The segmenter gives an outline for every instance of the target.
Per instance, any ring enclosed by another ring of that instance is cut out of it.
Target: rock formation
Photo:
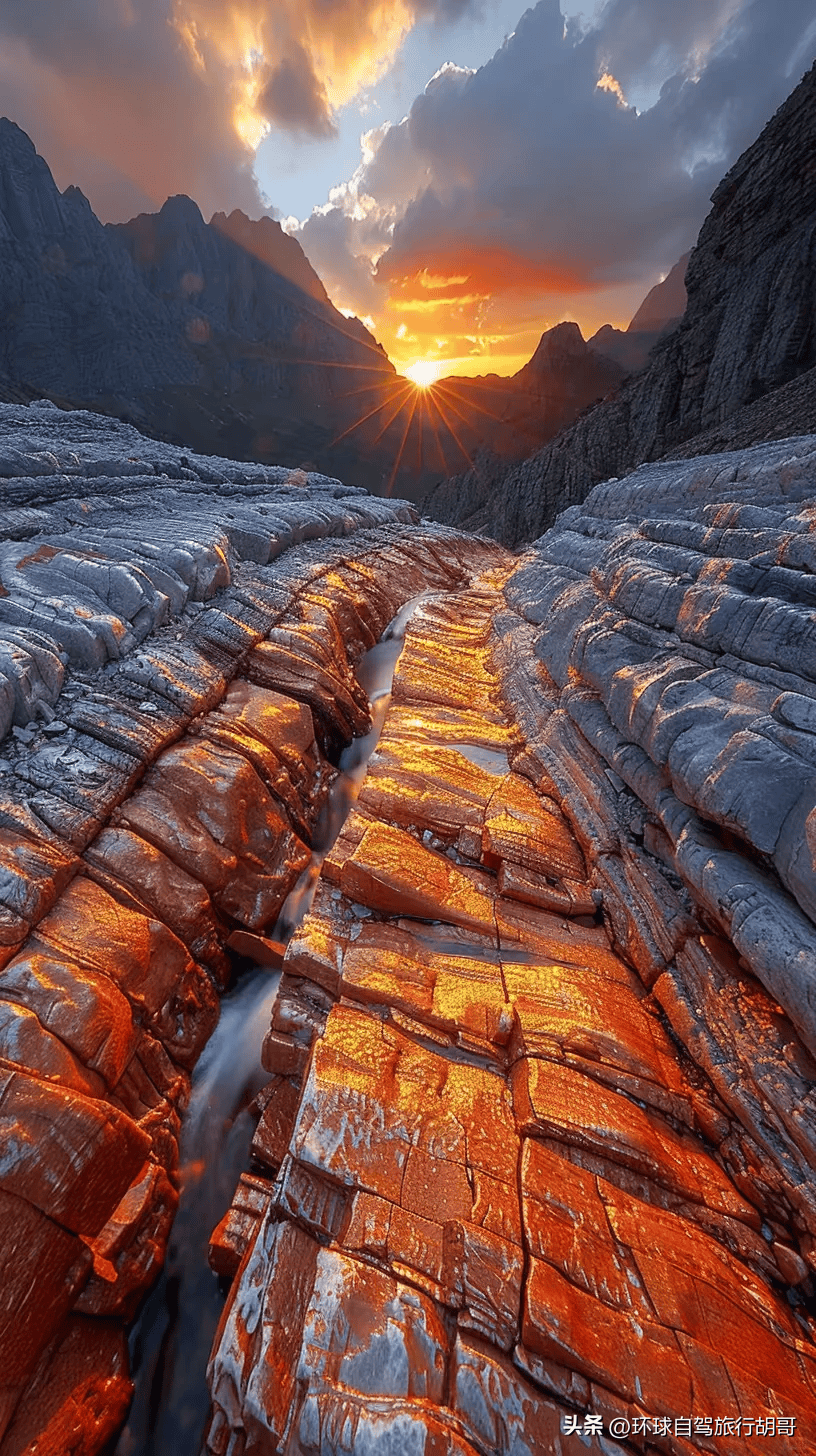
[[[0,1176],[3,1257],[0,1416],[3,1451],[98,1451],[122,1417],[129,1395],[122,1330],[160,1264],[176,1200],[177,1137],[192,1065],[218,1017],[218,991],[228,977],[227,939],[271,926],[309,853],[307,845],[334,767],[327,755],[368,724],[368,703],[349,666],[412,592],[461,584],[469,562],[496,552],[446,531],[416,542],[415,512],[322,477],[201,457],[157,444],[108,419],[41,406],[2,409],[2,558],[0,562],[0,898],[2,1110],[6,1152]]]
[[[297,242],[269,217],[253,223],[239,211],[216,214],[207,225],[194,201],[184,196],[170,197],[157,214],[142,214],[125,224],[102,226],[76,187],[59,194],[46,164],[20,129],[4,119],[0,123],[0,276],[7,305],[0,330],[0,400],[28,402],[46,394],[58,404],[107,412],[164,439],[235,457],[331,471],[381,494],[403,490],[417,499],[439,480],[480,454],[496,462],[520,461],[574,420],[581,410],[609,393],[646,355],[657,338],[655,319],[676,305],[676,287],[667,279],[645,317],[645,332],[602,331],[588,348],[574,324],[561,324],[545,332],[532,359],[514,377],[448,378],[425,398],[401,378],[360,321],[337,312]]]
[[[153,434],[214,452],[298,466],[331,450],[333,468],[380,489],[390,470],[391,455],[365,456],[366,435],[357,449],[334,441],[359,419],[361,389],[393,386],[396,372],[359,320],[347,320],[333,307],[295,240],[286,237],[271,218],[252,225],[240,212],[205,223],[196,205],[187,197],[170,198],[156,216],[142,216],[125,225],[103,227],[76,187],[59,194],[46,164],[21,129],[0,119],[0,267],[5,305],[0,340],[0,372],[28,397],[46,393],[59,403],[99,410],[133,422]]]
[[[600,343],[585,342],[576,323],[561,323],[544,332],[530,361],[512,376],[447,376],[434,384],[427,407],[442,438],[444,453],[427,440],[421,465],[435,473],[450,469],[449,461],[478,457],[493,464],[521,460],[575,419],[579,413],[615,388],[632,366],[629,355],[605,337]],[[640,363],[658,335],[621,335]],[[445,427],[451,423],[456,438]]]
[[[816,670],[811,662],[815,438],[654,466],[600,486],[522,558],[328,478],[181,452],[108,419],[34,404],[0,406],[0,1079],[5,1154],[1,1162],[0,1456],[97,1456],[123,1419],[130,1389],[124,1332],[161,1262],[177,1197],[177,1137],[195,1061],[216,1021],[234,950],[283,965],[250,1164],[212,1241],[212,1265],[230,1287],[210,1364],[212,1456],[359,1456],[384,1449],[465,1456],[650,1452],[747,1456],[758,1447],[799,1456],[816,1434],[816,1345],[812,1317],[816,1268],[816,1003],[811,982],[816,953]],[[415,599],[382,736],[357,802],[325,858],[313,905],[286,948],[273,939],[282,904],[308,861],[342,748],[371,721],[360,662],[404,604]]]
[[[812,162],[816,138],[816,70],[814,66],[717,188],[686,271],[687,307],[679,327],[658,345],[647,368],[532,457],[508,471],[491,465],[446,481],[424,502],[432,517],[481,530],[512,546],[537,537],[566,505],[579,502],[597,481],[626,473],[640,463],[670,455],[685,441],[693,452],[779,437],[791,432],[787,421],[776,422],[773,395],[816,367],[816,316],[812,283],[816,242],[816,174]],[[812,372],[797,428],[816,429],[816,392]],[[768,411],[745,418],[746,410],[765,397]],[[704,437],[716,431],[718,443]]]
[[[634,372],[644,367],[652,350],[662,336],[675,328],[684,314],[687,300],[684,278],[690,255],[686,253],[677,262],[662,281],[653,287],[637,310],[625,332],[606,324],[587,340],[591,348],[620,364],[628,372]]]

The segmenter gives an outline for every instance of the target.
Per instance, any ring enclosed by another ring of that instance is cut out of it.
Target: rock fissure
[[[275,478],[235,479],[189,510],[210,467],[140,511],[138,537],[155,541],[156,582],[183,538],[192,549],[184,570],[206,599],[143,631],[143,599],[126,595],[104,623],[80,572],[73,586],[90,638],[37,612],[54,557],[25,598],[40,627],[10,627],[40,674],[38,691],[99,783],[89,792],[69,751],[46,800],[32,777],[50,741],[23,656],[3,656],[2,958],[10,1020],[0,1044],[12,1080],[2,1102],[15,1169],[0,1171],[0,1211],[13,1240],[0,1451],[98,1452],[121,1420],[128,1384],[122,1330],[162,1260],[177,1194],[179,1125],[192,1067],[214,1024],[231,948],[282,961],[279,993],[269,1005],[250,1157],[211,1243],[211,1264],[230,1287],[209,1366],[212,1456],[345,1456],[387,1443],[454,1456],[548,1449],[584,1456],[585,1442],[563,1430],[565,1412],[597,1411],[607,1423],[703,1414],[813,1421],[816,1365],[810,1313],[816,1269],[808,973],[813,937],[808,849],[813,783],[800,773],[794,805],[763,787],[791,750],[763,732],[769,722],[804,736],[808,698],[757,667],[756,635],[788,632],[784,611],[755,617],[724,659],[679,661],[673,615],[616,586],[641,519],[667,519],[726,577],[750,548],[705,523],[740,510],[761,554],[791,539],[790,518],[810,489],[796,444],[741,459],[740,476],[666,464],[600,488],[519,562],[489,543],[402,518],[400,503],[370,503],[308,479],[285,507],[310,543],[271,553]],[[363,785],[336,837],[319,823],[343,744],[370,723],[360,661],[407,598],[426,592],[407,629],[387,719]],[[51,525],[70,516],[80,562],[84,513],[43,494],[20,557],[58,543]],[[316,844],[323,866],[308,913],[284,947],[274,927]],[[744,1436],[690,1439],[650,1429],[644,1451],[746,1456]],[[105,580],[124,582],[137,495],[124,491],[115,503],[116,559]],[[41,969],[24,1046],[20,995],[29,962]],[[67,978],[73,1063],[47,1061],[70,1027],[58,1019]],[[62,1163],[39,1136],[48,1119],[59,1129]],[[699,577],[682,568],[669,590],[693,595]],[[89,726],[103,712],[112,745],[103,753]],[[99,568],[107,534],[97,518],[91,547]],[[115,639],[125,655],[114,665],[94,656]],[[792,583],[768,577],[762,589],[788,598]],[[793,1453],[798,1439],[782,1430],[775,1448]]]

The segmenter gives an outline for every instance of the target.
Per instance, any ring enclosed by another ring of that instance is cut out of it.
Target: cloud
[[[207,215],[218,208],[263,210],[252,171],[253,154],[235,130],[234,113],[238,99],[228,67],[211,60],[205,72],[195,65],[162,0],[53,0],[33,7],[11,0],[0,7],[0,91],[4,111],[28,132],[51,167],[60,186],[80,185],[104,220],[122,220],[181,191],[194,197]]]
[[[417,329],[437,298],[459,308],[460,333],[495,332],[499,316],[524,328],[536,303],[540,326],[588,309],[592,299],[641,283],[644,292],[695,240],[717,181],[787,95],[810,59],[801,43],[812,21],[812,0],[686,0],[609,0],[590,22],[563,18],[557,0],[540,0],[492,59],[476,72],[443,66],[399,125],[382,128],[350,184],[332,193],[333,206],[351,222],[330,268],[348,295],[367,263],[380,294],[379,311],[371,303],[372,280],[362,280],[367,309],[383,319],[390,313]],[[308,253],[319,251],[322,231],[342,232],[341,220],[328,211],[313,215],[300,235]],[[372,248],[372,219],[378,219],[380,248]],[[429,274],[445,280],[435,291],[426,287]],[[451,278],[462,278],[458,300]]]
[[[694,242],[717,180],[792,89],[816,45],[812,0],[607,0],[586,17],[564,19],[557,0],[539,0],[493,57],[476,72],[448,62],[435,74],[403,120],[365,133],[360,165],[295,232],[337,305],[373,319],[387,349],[436,350],[439,337],[461,355],[532,352],[538,333],[563,317],[578,317],[587,330],[606,320],[625,321],[649,286]],[[255,216],[265,211],[253,173],[254,149],[271,127],[320,139],[331,136],[339,108],[372,88],[394,61],[409,31],[419,22],[441,26],[481,10],[479,0],[186,0],[2,0],[0,7],[0,91],[4,111],[28,131],[62,185],[80,184],[103,219],[121,220],[183,191],[196,199],[205,216],[239,207]]]
[[[255,148],[272,126],[315,137],[332,136],[335,111],[373,84],[392,64],[404,40],[418,19],[442,23],[478,6],[478,0],[233,0],[88,0],[4,0],[0,8],[0,93],[4,112],[29,132],[63,187],[72,181],[82,187],[103,219],[115,221],[182,191],[195,198],[205,215],[239,206],[257,216],[264,208],[252,170]]]
[[[257,99],[257,110],[267,120],[292,131],[302,131],[317,137],[336,135],[336,128],[332,121],[325,89],[315,74],[309,57],[302,45],[295,45],[290,54],[268,70]]]

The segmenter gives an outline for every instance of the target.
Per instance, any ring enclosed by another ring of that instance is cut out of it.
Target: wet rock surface
[[[488,572],[471,590],[419,606],[409,627],[388,718],[359,801],[326,863],[315,905],[289,947],[264,1063],[273,1074],[253,1147],[257,1170],[213,1238],[213,1263],[235,1278],[209,1368],[214,1407],[209,1452],[344,1452],[390,1449],[473,1452],[624,1450],[745,1452],[772,1429],[777,1449],[795,1451],[814,1423],[813,1263],[811,1035],[808,984],[814,929],[749,834],[790,813],[781,766],[752,751],[741,762],[743,826],[716,793],[729,761],[780,694],[779,667],[756,669],[762,635],[746,631],[752,603],[743,602],[740,646],[715,640],[715,614],[683,633],[700,576],[725,581],[761,549],[780,561],[806,548],[812,448],[759,451],[739,468],[663,466],[599,489],[511,571]],[[619,606],[607,584],[677,537],[676,623],[647,614],[645,586]],[[666,692],[665,712],[682,706],[670,686],[695,687],[694,712],[661,737],[660,696],[632,709],[653,680]],[[699,792],[677,781],[673,746],[682,732],[696,734]],[[736,932],[732,907],[748,899],[765,937]],[[766,567],[760,583],[792,586],[791,567]],[[696,835],[707,854],[695,880],[685,847]],[[799,762],[799,819],[816,802]],[[786,947],[798,934],[802,953],[795,976]],[[786,603],[763,595],[765,622]],[[686,540],[698,550],[692,577]]]
[[[409,596],[430,586],[447,590],[467,580],[471,565],[497,553],[449,532],[418,540],[413,509],[403,503],[376,501],[333,480],[189,455],[94,416],[9,407],[2,409],[3,529],[0,608],[2,744],[0,755],[0,1103],[5,1134],[0,1189],[4,1261],[2,1336],[2,1451],[26,1451],[44,1388],[63,1391],[37,1432],[37,1451],[98,1450],[118,1425],[129,1391],[121,1334],[160,1267],[177,1199],[178,1135],[193,1065],[218,1019],[218,993],[231,974],[225,943],[271,929],[310,852],[310,837],[336,769],[328,755],[368,724],[368,703],[351,667]]]
[[[815,440],[790,441],[737,456],[656,465],[598,488],[519,561],[490,543],[418,521],[409,505],[369,498],[336,482],[181,454],[95,419],[8,406],[0,624],[5,735],[0,753],[0,1109],[7,1153],[0,1163],[2,1456],[99,1453],[122,1422],[130,1389],[124,1332],[161,1264],[178,1195],[178,1134],[195,1062],[215,1024],[233,947],[283,968],[266,1044],[251,1161],[211,1242],[211,1266],[230,1287],[209,1365],[211,1456],[356,1453],[695,1452],[803,1451],[816,1434],[814,998],[814,674],[810,660]],[[286,948],[273,940],[278,914],[309,859],[343,747],[371,721],[359,663],[405,603],[416,597],[381,738],[349,817],[326,852],[313,904]]]

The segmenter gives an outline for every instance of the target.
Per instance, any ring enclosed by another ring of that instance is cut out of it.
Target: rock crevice
[[[196,1058],[216,1020],[232,947],[283,957],[268,937],[309,853],[342,746],[370,723],[357,665],[404,602],[422,595],[408,627],[384,730],[353,810],[327,855],[312,907],[290,941],[262,1059],[270,1080],[258,1099],[252,1161],[211,1241],[212,1267],[231,1285],[210,1363],[212,1456],[355,1456],[384,1447],[466,1456],[550,1450],[581,1456],[600,1420],[606,1450],[746,1455],[757,1429],[793,1456],[816,1423],[814,1105],[813,699],[809,646],[814,439],[762,447],[745,455],[656,464],[598,488],[522,558],[331,482],[185,455],[93,421],[36,409],[7,415],[9,509],[0,616],[5,712],[0,805],[0,1102],[9,1152],[0,1169],[4,1264],[2,1456],[100,1452],[122,1418],[130,1389],[123,1330],[161,1262],[177,1197],[178,1134]]]

